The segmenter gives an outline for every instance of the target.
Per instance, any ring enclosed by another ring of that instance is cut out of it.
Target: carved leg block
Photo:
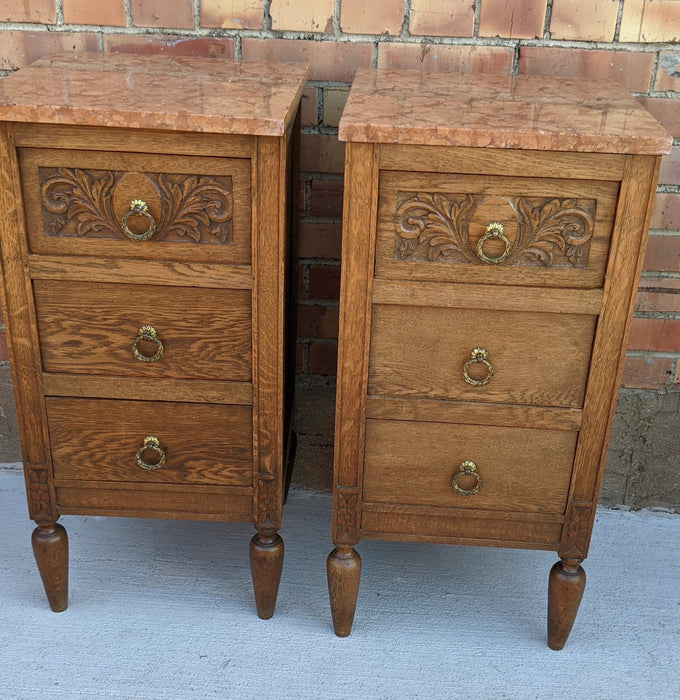
[[[584,591],[586,580],[585,572],[581,566],[579,560],[563,560],[556,563],[550,571],[548,593],[548,646],[554,650],[560,650],[564,647],[573,625]]]
[[[350,635],[354,617],[361,573],[361,556],[350,546],[339,545],[329,555],[327,561],[327,575],[331,610],[335,634],[341,638]]]
[[[284,550],[284,544],[282,538],[274,531],[271,532],[257,532],[250,541],[250,562],[257,612],[258,616],[262,619],[268,619],[272,617],[274,612],[283,564]]]
[[[32,532],[32,545],[34,554],[50,607],[55,612],[60,612],[66,610],[68,603],[68,540],[66,531],[63,526],[57,523],[40,525]]]

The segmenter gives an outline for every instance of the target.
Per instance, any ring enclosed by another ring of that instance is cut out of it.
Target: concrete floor
[[[552,652],[545,645],[546,582],[554,553],[364,541],[359,547],[365,566],[352,636],[341,640],[332,634],[325,579],[325,558],[329,551],[330,496],[302,490],[292,491],[284,512],[286,557],[275,618],[263,622],[254,615],[248,560],[249,525],[77,517],[62,518],[70,537],[70,608],[56,615],[48,608],[32,556],[22,477],[15,471],[0,471],[0,525],[4,534],[0,570],[0,698],[30,700],[273,698],[532,698],[680,698],[680,516],[660,513],[599,510],[587,569],[588,585],[572,635],[563,652]]]

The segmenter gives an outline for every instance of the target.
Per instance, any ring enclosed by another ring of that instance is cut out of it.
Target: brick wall
[[[312,65],[311,79],[304,93],[300,201],[301,212],[298,371],[306,375],[333,375],[336,363],[343,158],[343,145],[337,141],[337,124],[354,70],[360,66],[397,67],[445,71],[519,73],[608,78],[621,83],[647,107],[676,138],[672,154],[664,159],[652,222],[652,231],[631,334],[623,384],[628,389],[673,393],[680,385],[680,46],[680,0],[359,0],[27,0],[1,0],[0,5],[0,72],[9,72],[49,53],[66,50],[85,50],[308,61]],[[0,341],[0,361],[7,355]]]

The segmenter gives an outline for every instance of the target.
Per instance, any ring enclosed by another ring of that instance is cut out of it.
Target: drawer
[[[497,311],[486,309],[447,308],[383,304],[373,305],[368,386],[368,394],[389,396],[523,404],[541,406],[580,407],[583,402],[596,320],[594,315]],[[472,359],[472,352],[478,348],[486,352],[485,360]],[[466,382],[464,371],[478,385]],[[486,384],[479,384],[491,376]]]
[[[55,479],[154,483],[250,486],[252,482],[252,409],[248,406],[94,399],[47,398],[46,403]],[[165,457],[161,467],[154,470],[143,468],[138,462],[151,467],[156,466]],[[144,442],[148,436],[158,439],[158,446]]]
[[[251,381],[251,311],[249,290],[170,287],[100,283],[33,280],[43,368],[46,372],[120,376]]]
[[[590,288],[600,287],[603,282],[619,185],[615,182],[482,176],[382,171],[380,175],[375,275],[382,278]]]
[[[251,216],[250,161],[246,159],[168,156],[138,153],[123,153],[41,149],[20,149],[20,162],[31,252],[41,253],[185,260],[249,264],[251,260]]]
[[[370,503],[441,506],[469,509],[481,509],[562,514],[565,508],[578,433],[574,431],[549,430],[387,420],[367,420],[365,458],[363,482],[363,501]],[[480,484],[479,491],[471,494],[458,493],[452,483],[462,463],[473,462],[480,481],[473,475],[461,474],[455,482],[461,490],[472,491]]]

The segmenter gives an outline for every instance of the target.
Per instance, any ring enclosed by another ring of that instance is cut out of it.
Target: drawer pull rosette
[[[155,328],[149,325],[144,325],[139,328],[138,335],[134,340],[132,344],[132,351],[136,359],[142,362],[154,362],[160,359],[164,352],[164,346],[157,334]],[[156,346],[156,352],[152,355],[143,354],[139,349],[138,344],[140,341],[153,342]]]
[[[470,359],[466,361],[463,367],[463,376],[466,382],[473,386],[483,386],[489,383],[494,376],[494,368],[488,360],[488,351],[482,347],[477,347],[472,350],[470,354]],[[471,367],[477,363],[483,364],[486,368],[487,372],[486,376],[480,379],[476,379],[470,376],[468,372]]]
[[[152,436],[146,436],[141,447],[136,451],[136,464],[142,469],[146,471],[155,471],[163,467],[166,462],[166,456],[164,450],[161,448],[159,438]],[[150,463],[145,461],[142,457],[143,453],[147,451],[151,451],[156,453],[157,461]]]
[[[466,460],[461,463],[458,472],[453,476],[452,485],[455,491],[460,494],[466,496],[473,495],[480,491],[482,484],[482,480],[477,470],[477,465],[472,461]],[[458,481],[461,476],[469,476],[474,477],[475,481],[474,485],[471,489],[466,489],[459,486]]]
[[[510,252],[510,243],[504,234],[504,228],[502,224],[498,222],[492,222],[485,228],[485,233],[478,241],[476,247],[476,254],[481,261],[487,264],[500,264],[507,258]],[[496,240],[500,240],[504,243],[505,249],[503,253],[496,257],[488,257],[483,250],[484,244],[488,239]]]
[[[150,239],[156,233],[156,222],[152,215],[148,212],[148,206],[143,200],[132,200],[130,204],[130,210],[124,214],[121,220],[121,227],[125,235],[130,239],[134,241],[142,241]],[[141,233],[137,234],[130,230],[126,224],[130,216],[143,217],[147,219],[148,225],[147,229]]]

